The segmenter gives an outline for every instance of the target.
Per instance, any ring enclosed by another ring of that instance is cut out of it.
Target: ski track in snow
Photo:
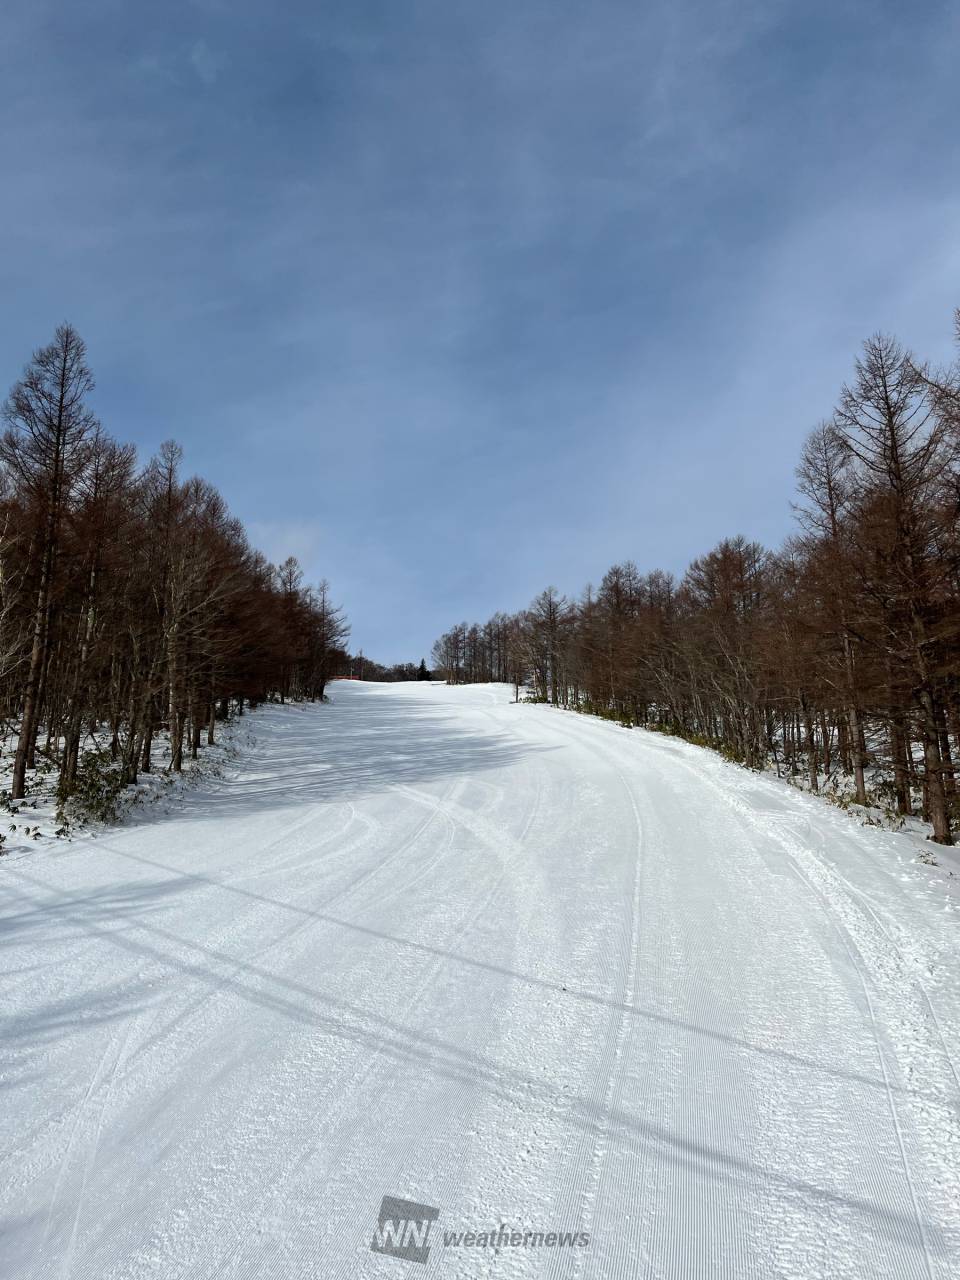
[[[0,864],[0,945],[4,966],[0,1055],[0,1275],[3,1280],[241,1280],[400,1276],[812,1280],[943,1280],[960,1275],[960,879],[921,863],[907,838],[861,826],[818,800],[674,740],[539,706],[513,705],[505,687],[336,684],[330,707],[264,707],[252,721],[256,741],[226,777],[185,792],[178,811]],[[384,1194],[438,1207],[426,1267],[369,1250]],[[589,1247],[443,1248],[442,1232],[499,1228],[590,1232]]]

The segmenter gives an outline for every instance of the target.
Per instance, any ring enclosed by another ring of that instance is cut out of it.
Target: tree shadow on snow
[[[425,785],[453,777],[509,768],[530,753],[556,749],[521,742],[506,732],[465,729],[462,715],[448,712],[434,702],[409,696],[396,700],[376,696],[346,698],[343,704],[265,708],[250,720],[255,742],[231,776],[186,790],[173,816],[180,820],[223,818],[250,813],[262,814],[266,808],[351,801],[402,786]]]
[[[426,1072],[501,1101],[521,1113],[533,1108],[565,1127],[587,1134],[592,1140],[643,1162],[656,1158],[692,1173],[696,1180],[747,1185],[811,1217],[813,1224],[847,1219],[861,1231],[883,1236],[912,1250],[943,1254],[947,1247],[936,1226],[912,1214],[757,1163],[734,1150],[724,1149],[590,1096],[559,1095],[549,1082],[493,1060],[488,1054],[351,1003],[332,993],[272,972],[252,962],[180,936],[143,917],[135,931],[107,928],[84,915],[84,895],[60,892],[61,906],[78,927],[139,959],[156,962],[182,980],[192,978],[210,988],[210,995],[237,995],[251,1005],[316,1032],[358,1046],[363,1053],[415,1068],[416,1081]],[[460,962],[467,958],[370,930],[361,931]],[[316,917],[316,922],[360,928],[290,904],[276,904]],[[481,965],[522,981],[556,987],[548,983],[490,965]],[[378,1125],[377,1111],[391,1100],[387,1091],[369,1112],[368,1121]],[[704,1030],[676,1020],[675,1026],[696,1033]],[[644,1018],[644,1011],[605,1001]],[[250,891],[219,885],[223,888],[249,896]],[[672,1025],[675,1020],[657,1014],[657,1020]],[[536,1003],[531,1006],[532,1027],[536,1025]],[[395,1086],[402,1090],[410,1083],[400,1078]],[[138,1010],[130,1005],[125,1016],[133,1017]],[[119,1016],[120,1010],[110,1009],[103,1016]]]

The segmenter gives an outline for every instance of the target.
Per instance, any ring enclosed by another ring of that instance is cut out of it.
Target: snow
[[[40,756],[37,768],[27,770],[27,795],[16,802],[9,799],[17,734],[10,732],[0,738],[0,856],[21,854],[33,842],[71,840],[78,832],[95,829],[103,824],[79,811],[71,800],[63,812],[57,800],[58,770],[50,755]],[[152,772],[140,771],[137,783],[121,787],[116,798],[116,813],[126,818],[151,805],[164,812],[182,789],[208,777],[217,777],[247,741],[249,716],[245,716],[226,723],[216,723],[216,743],[208,746],[205,734],[196,760],[191,758],[189,747],[184,750],[183,771],[179,775],[168,772],[171,756],[170,735],[165,729],[155,732],[152,744]],[[108,743],[89,732],[81,743],[81,752],[103,752]],[[54,746],[62,752],[64,743],[61,738]],[[113,768],[119,773],[119,761]]]
[[[960,1274],[960,986],[957,966],[960,880],[948,855],[927,866],[911,838],[864,826],[818,799],[675,740],[540,706],[512,705],[508,688],[338,683],[330,706],[264,707],[250,721],[254,735],[223,773],[181,791],[170,809],[85,838],[27,846],[0,860],[0,941],[4,956],[0,1066],[0,1275],[6,1280],[66,1278],[453,1276],[946,1278]],[[369,1248],[384,1195],[438,1208],[426,1267]],[[493,1232],[503,1224],[518,1231],[586,1231],[587,1247],[443,1247],[443,1230]]]

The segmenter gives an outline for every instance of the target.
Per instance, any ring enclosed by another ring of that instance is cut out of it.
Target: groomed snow
[[[263,708],[252,721],[256,739],[224,779],[186,793],[178,811],[66,844],[0,858],[3,1035],[0,1053],[0,1276],[3,1280],[394,1276],[714,1277],[943,1278],[960,1276],[960,1015],[957,876],[920,862],[909,838],[862,827],[822,802],[681,743],[539,706],[511,705],[506,688],[337,683],[330,707]],[[426,1267],[369,1249],[383,1195],[439,1208]],[[443,1247],[442,1232],[499,1229],[587,1232],[587,1247]]]

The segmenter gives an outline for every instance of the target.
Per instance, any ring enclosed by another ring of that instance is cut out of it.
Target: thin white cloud
[[[276,521],[247,521],[247,528],[252,544],[274,564],[278,564],[290,556],[294,556],[300,563],[307,578],[315,572],[319,563],[324,540],[323,530],[319,522],[308,520]]]
[[[200,39],[195,42],[190,51],[189,60],[195,72],[202,82],[207,85],[213,85],[221,72],[227,64],[227,58],[225,54],[210,49],[204,40]]]

